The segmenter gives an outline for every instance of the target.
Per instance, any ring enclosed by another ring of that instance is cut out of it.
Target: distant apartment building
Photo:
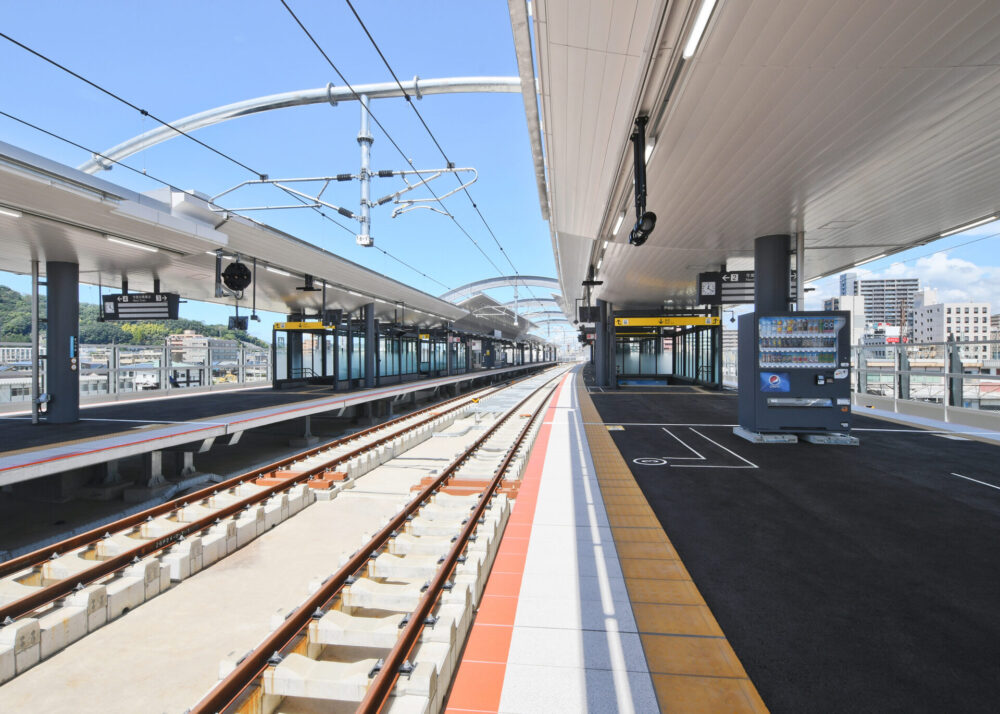
[[[1000,359],[1000,314],[993,314],[990,319],[990,324],[989,339],[996,342],[990,346],[991,358],[996,360]]]
[[[848,311],[851,315],[851,345],[858,345],[862,343],[862,338],[866,331],[865,296],[849,294],[834,297],[824,300],[824,311]]]
[[[911,332],[913,325],[913,299],[919,288],[919,278],[858,279],[856,273],[846,273],[840,276],[840,288],[841,296],[855,295],[864,297],[865,322],[869,324],[881,324],[901,326],[901,322],[905,322],[906,332]]]
[[[938,302],[936,291],[926,290],[916,300],[913,330],[914,341],[918,343],[931,343],[952,341],[959,342],[983,342],[989,339],[991,326],[990,307],[989,302]],[[982,360],[991,358],[990,347],[985,344],[975,344],[960,347],[963,360]]]

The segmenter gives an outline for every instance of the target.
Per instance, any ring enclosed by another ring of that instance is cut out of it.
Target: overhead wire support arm
[[[445,169],[434,169],[432,174],[428,176],[422,176],[427,172],[409,171],[396,172],[407,184],[406,188],[383,197],[377,201],[375,205],[382,205],[393,200],[398,206],[391,214],[392,219],[414,209],[425,208],[448,216],[452,215],[427,204],[437,203],[457,193],[478,180],[478,172],[473,168],[447,168]],[[413,198],[400,200],[400,196],[424,185],[446,173],[452,173],[457,174],[463,172],[470,172],[474,175],[468,181],[460,182],[461,185],[450,191],[435,198]],[[417,183],[411,183],[404,176],[415,174],[421,177]]]
[[[321,197],[331,182],[345,180],[340,177],[345,176],[352,180],[356,176],[348,174],[340,174],[333,177],[311,177],[272,179],[268,178],[244,181],[210,198],[210,209],[217,212],[226,211],[234,212],[266,210],[325,207],[338,212],[342,216],[357,220],[357,216],[351,210],[323,200]],[[301,198],[304,202],[288,205],[263,205],[227,208],[220,208],[217,204],[218,199],[228,195],[243,187],[252,185],[272,185],[293,196]],[[314,196],[291,187],[285,184],[323,181],[323,188]]]

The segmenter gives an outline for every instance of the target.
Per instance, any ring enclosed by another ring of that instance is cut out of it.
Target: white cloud
[[[967,260],[951,257],[947,253],[939,252],[918,259],[913,263],[893,263],[884,271],[871,275],[875,278],[890,278],[913,277],[919,278],[921,288],[935,288],[938,292],[938,298],[944,302],[989,302],[993,310],[1000,310],[1000,267],[978,265]]]

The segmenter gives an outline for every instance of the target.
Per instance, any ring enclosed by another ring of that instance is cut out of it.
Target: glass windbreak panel
[[[429,369],[430,351],[430,346],[428,342],[424,341],[419,341],[419,367],[420,371],[425,371]]]
[[[656,349],[659,337],[645,338],[641,343],[640,354],[640,374],[649,375],[653,375],[657,374],[657,360]]]
[[[630,339],[624,345],[624,360],[622,373],[631,375],[639,373],[639,344]]]
[[[661,338],[661,348],[657,360],[657,374],[671,374],[673,370],[673,359],[672,342],[671,338]]]
[[[365,378],[364,367],[364,358],[365,340],[363,336],[356,335],[352,335],[353,344],[352,365],[352,377],[357,378]]]
[[[759,340],[759,366],[763,368],[822,368],[835,366],[837,358],[837,335],[847,320],[840,317],[808,317],[782,316],[758,318]]]
[[[347,339],[346,335],[338,335],[336,338],[337,349],[338,353],[338,370],[337,378],[341,380],[346,380],[347,378],[348,367],[347,350]]]
[[[325,360],[325,368],[323,372],[323,376],[335,377],[334,370],[334,350],[337,337],[332,333],[325,336],[324,342]]]

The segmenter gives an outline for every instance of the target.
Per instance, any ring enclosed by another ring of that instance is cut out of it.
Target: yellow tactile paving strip
[[[641,639],[661,711],[697,714],[724,712],[728,714],[768,712],[766,707],[669,540],[604,425],[586,389],[579,379],[577,393],[586,434]]]

